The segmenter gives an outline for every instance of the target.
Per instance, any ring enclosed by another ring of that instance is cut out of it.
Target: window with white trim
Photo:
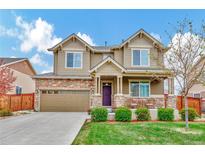
[[[136,49],[132,50],[132,66],[149,66],[149,50],[145,49]]]
[[[82,68],[82,52],[67,52],[66,59],[66,67],[69,68]]]
[[[200,93],[193,93],[193,97],[196,98],[200,98]]]
[[[18,86],[16,86],[16,94],[22,94],[22,87]]]
[[[149,97],[150,95],[150,82],[144,81],[131,81],[130,84],[130,96],[135,97]]]

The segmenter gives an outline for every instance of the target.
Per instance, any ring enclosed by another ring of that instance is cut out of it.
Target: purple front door
[[[103,106],[111,106],[111,92],[112,94],[111,89],[111,84],[107,84],[103,85]]]

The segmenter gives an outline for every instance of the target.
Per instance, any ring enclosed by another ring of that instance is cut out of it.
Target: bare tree
[[[182,21],[177,23],[177,26],[174,26],[174,36],[167,32],[166,32],[169,38],[169,50],[165,56],[165,65],[170,69],[173,71],[176,80],[178,83],[181,96],[182,95],[185,106],[185,110],[186,128],[188,129],[189,125],[188,124],[188,107],[187,96],[191,87],[192,87],[194,83],[196,83],[200,76],[203,74],[205,65],[205,36],[204,38],[205,32],[205,26],[203,23],[198,31],[193,28],[193,25],[191,21],[187,19],[185,19]]]
[[[0,94],[5,94],[13,89],[14,86],[12,84],[16,79],[16,77],[14,77],[13,72],[9,67],[4,65],[5,64],[2,59],[0,62]]]

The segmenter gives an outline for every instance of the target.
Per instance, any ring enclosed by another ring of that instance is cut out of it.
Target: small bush
[[[7,109],[1,109],[0,112],[0,117],[7,116],[11,116],[12,114],[11,110]]]
[[[137,117],[137,120],[141,121],[145,121],[150,120],[150,113],[148,109],[146,108],[140,108],[136,110],[135,113]]]
[[[91,111],[91,120],[95,122],[106,121],[108,116],[108,112],[106,108],[102,107],[94,107],[96,108],[92,108]]]
[[[188,108],[188,117],[189,121],[193,121],[197,116],[199,116],[195,110],[196,109],[190,108]],[[185,121],[185,109],[183,109],[180,111],[181,117],[181,119]]]
[[[131,121],[131,117],[132,113],[131,110],[125,107],[120,107],[116,109],[115,112],[115,120],[118,121]]]
[[[159,108],[158,111],[158,120],[163,121],[173,121],[174,119],[174,109],[170,108]]]

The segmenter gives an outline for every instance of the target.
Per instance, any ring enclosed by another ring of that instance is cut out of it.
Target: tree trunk
[[[189,127],[188,118],[188,103],[187,96],[184,97],[185,103],[185,117],[186,125],[186,129],[187,131]]]

